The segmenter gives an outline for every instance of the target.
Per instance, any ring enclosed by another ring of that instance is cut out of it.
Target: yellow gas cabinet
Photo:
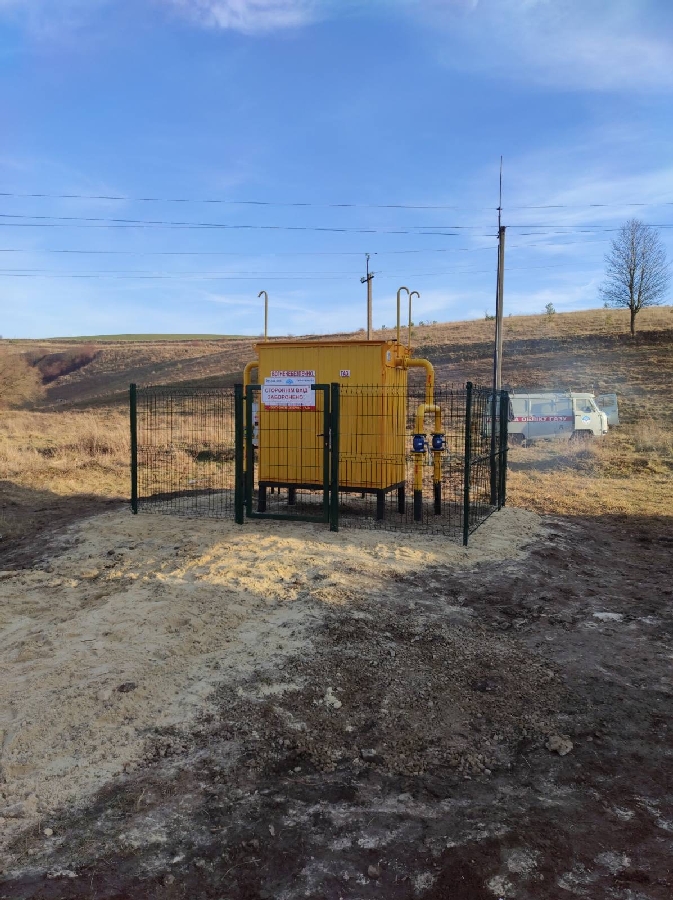
[[[261,387],[259,406],[259,482],[268,485],[319,487],[322,482],[322,443],[315,439],[322,437],[323,399],[321,392],[310,392],[310,385],[338,383],[341,387],[339,441],[339,483],[341,489],[352,491],[388,491],[403,484],[405,479],[405,427],[407,411],[407,370],[404,365],[409,350],[395,341],[276,341],[257,344],[258,380]]]

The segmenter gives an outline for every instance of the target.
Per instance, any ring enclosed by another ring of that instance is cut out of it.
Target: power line
[[[437,235],[435,229],[440,227],[454,231],[489,227],[484,225],[476,226],[408,226],[404,229],[378,228],[366,228],[325,226],[260,225],[256,224],[195,222],[187,222],[160,220],[147,220],[68,216],[38,216],[22,214],[6,214],[0,214],[0,219],[31,219],[40,221],[27,222],[0,222],[1,227],[100,227],[133,228],[139,227],[158,228],[162,227],[175,228],[229,230],[257,230],[377,234],[414,234]],[[456,236],[443,231],[442,236]],[[424,231],[420,229],[434,229]]]
[[[35,253],[93,255],[167,256],[232,256],[250,258],[257,258],[295,256],[362,256],[362,251],[301,251],[271,252],[264,254],[248,254],[243,252],[225,251],[150,251],[116,250],[64,249],[13,248],[0,248],[0,253]],[[492,246],[472,248],[425,248],[382,251],[372,251],[371,256],[384,255],[397,255],[429,253],[478,252],[496,249]]]
[[[157,227],[225,230],[257,230],[376,234],[420,234],[430,236],[455,236],[458,231],[471,231],[488,228],[488,224],[465,225],[426,225],[406,226],[402,229],[382,228],[361,228],[346,226],[265,225],[241,223],[185,222],[180,221],[71,216],[40,216],[24,214],[5,214],[0,214],[0,219],[23,220],[27,219],[38,220],[31,222],[0,222],[0,226],[15,227],[22,225],[30,227],[55,227],[63,222],[72,227]],[[576,224],[550,223],[517,223],[506,226],[511,229],[565,229],[557,234],[580,233],[597,233],[619,231],[617,226],[606,224],[593,224],[582,227]],[[653,228],[673,228],[673,223],[644,223]],[[546,233],[540,230],[521,233],[531,235]],[[481,236],[492,237],[491,233]]]
[[[21,199],[69,199],[148,203],[168,203],[185,204],[192,203],[286,208],[383,209],[426,210],[497,211],[497,207],[475,207],[455,205],[412,203],[414,204],[396,203],[385,204],[344,202],[338,203],[320,203],[304,201],[237,200],[218,198],[172,197],[135,196],[108,194],[48,193],[24,193],[6,191],[0,192],[0,196]],[[649,202],[619,202],[605,203],[514,205],[505,208],[511,210],[617,208],[632,207],[647,207],[673,205],[671,200],[656,200]]]
[[[187,204],[192,203],[292,208],[345,208],[384,209],[429,210],[469,210],[492,211],[492,207],[464,207],[453,205],[415,204],[378,204],[345,202],[341,203],[321,203],[297,201],[236,200],[217,198],[136,197],[124,195],[98,195],[0,192],[0,197],[6,197],[26,199],[71,199],[134,202],[150,202]]]
[[[359,273],[354,272],[338,273],[331,272],[289,273],[257,272],[239,273],[186,272],[160,273],[150,272],[146,270],[116,271],[111,270],[80,273],[66,273],[35,269],[8,269],[0,271],[0,277],[28,278],[89,279],[107,279],[170,280],[272,280],[354,280]],[[387,278],[440,277],[454,275],[490,273],[492,269],[453,269],[438,272],[402,273],[376,273],[380,277]],[[563,264],[511,267],[509,271],[534,270],[556,268],[564,268]]]

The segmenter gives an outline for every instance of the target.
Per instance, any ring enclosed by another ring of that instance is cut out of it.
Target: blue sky
[[[0,333],[7,338],[127,332],[259,333],[262,327],[260,289],[269,291],[271,334],[326,332],[365,326],[365,290],[360,281],[368,251],[374,273],[374,325],[394,325],[395,291],[401,283],[420,292],[415,319],[447,321],[483,316],[494,307],[499,158],[504,157],[503,223],[508,227],[505,313],[541,313],[549,301],[560,311],[597,307],[605,253],[615,229],[632,214],[653,225],[673,225],[673,65],[673,5],[667,0],[122,0],[0,0],[1,145],[0,197]],[[660,232],[673,258],[673,227]]]

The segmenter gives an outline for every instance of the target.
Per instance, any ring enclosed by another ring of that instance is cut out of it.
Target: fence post
[[[130,406],[130,430],[131,452],[131,507],[133,515],[138,513],[138,458],[137,435],[137,387],[135,383],[131,383],[129,392]]]
[[[254,479],[255,470],[254,451],[254,436],[253,407],[254,397],[253,386],[249,384],[246,390],[245,399],[245,508],[247,517],[251,517],[253,513],[252,505],[253,501]]]
[[[499,474],[496,461],[497,459],[496,422],[498,406],[497,401],[499,392],[494,389],[491,395],[490,412],[491,422],[490,445],[490,505],[494,506],[499,503]]]
[[[332,382],[331,386],[330,419],[330,438],[331,460],[330,497],[330,531],[339,531],[339,443],[340,421],[340,385]]]
[[[472,402],[473,382],[467,382],[466,389],[465,418],[464,485],[463,522],[463,545],[467,547],[469,534],[470,500],[471,460],[472,452],[472,437],[471,433],[472,423]]]
[[[508,463],[508,427],[509,405],[509,395],[507,391],[501,392],[500,411],[500,419],[501,423],[500,432],[500,478],[499,501],[499,508],[505,506],[506,502],[507,467]]]
[[[236,384],[234,388],[235,406],[235,495],[234,499],[235,515],[235,523],[244,525],[244,500],[245,486],[244,481],[245,477],[244,462],[244,426],[243,384]]]

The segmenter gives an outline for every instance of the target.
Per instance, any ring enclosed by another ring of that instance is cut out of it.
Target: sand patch
[[[185,730],[198,714],[208,710],[215,687],[267,669],[271,685],[278,662],[291,655],[311,653],[311,637],[329,607],[380,594],[388,578],[438,566],[471,567],[481,562],[519,557],[542,530],[537,515],[507,508],[484,524],[466,550],[440,537],[344,531],[334,534],[314,525],[265,522],[238,526],[229,522],[107,513],[72,526],[32,569],[0,572],[0,841],[61,805],[78,803],[109,780],[140,762],[158,729]],[[277,685],[279,693],[295,685]]]

